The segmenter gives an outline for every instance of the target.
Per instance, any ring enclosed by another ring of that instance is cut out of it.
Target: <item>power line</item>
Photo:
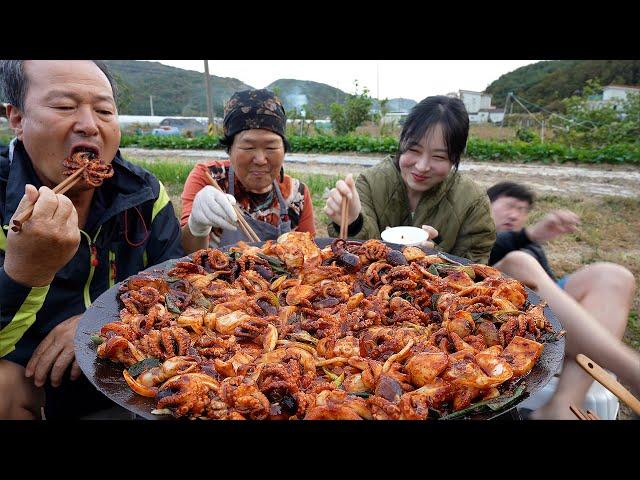
[[[574,118],[566,117],[546,109],[532,102],[527,100],[520,96],[519,99],[541,110],[550,114],[550,116],[554,116],[562,119],[568,122],[575,124],[581,125],[586,124],[590,124],[593,126],[601,126],[606,124],[604,123],[597,123],[589,120],[579,121]],[[558,128],[553,126],[552,126],[554,128]]]

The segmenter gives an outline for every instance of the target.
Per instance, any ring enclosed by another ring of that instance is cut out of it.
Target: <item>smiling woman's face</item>
[[[278,177],[284,161],[285,152],[282,137],[270,130],[262,129],[252,129],[242,131],[235,135],[230,151],[230,161],[236,175],[246,190],[256,193],[266,193],[271,189],[272,183]]]
[[[443,135],[442,127],[438,123],[427,132],[420,141],[409,146],[408,150],[399,157],[399,163],[401,175],[410,193],[421,193],[429,190],[441,183],[448,175],[454,163],[449,158],[447,147]]]

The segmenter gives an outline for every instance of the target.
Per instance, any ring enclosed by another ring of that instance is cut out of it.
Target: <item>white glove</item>
[[[220,228],[233,231],[237,230],[237,217],[233,206],[237,202],[233,196],[220,191],[212,186],[206,186],[197,193],[194,199],[191,213],[188,220],[189,229],[192,235],[196,237],[201,237],[208,236],[213,228]]]

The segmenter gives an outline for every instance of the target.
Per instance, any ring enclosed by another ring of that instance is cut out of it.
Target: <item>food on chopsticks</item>
[[[53,188],[53,192],[57,194],[64,194],[70,189],[83,177],[87,184],[94,187],[99,187],[105,179],[112,177],[114,173],[113,168],[110,164],[103,164],[93,151],[79,150],[63,160],[63,165],[65,169],[62,174],[69,176]],[[33,212],[34,206],[33,203],[17,214],[13,220],[12,231],[19,232],[22,228],[22,224],[30,218]]]
[[[97,356],[124,365],[123,377],[134,393],[156,399],[153,413],[207,419],[418,419],[462,417],[476,405],[499,409],[524,392],[522,381],[542,354],[543,342],[557,334],[543,313],[543,305],[530,306],[523,285],[484,265],[460,265],[412,246],[395,251],[379,240],[357,242],[338,239],[324,249],[318,248],[308,233],[292,232],[258,247],[241,243],[226,253],[216,249],[205,249],[194,253],[191,261],[178,261],[170,271],[156,271],[131,277],[120,286],[120,319],[102,326]]]
[[[79,169],[83,169],[82,177],[88,185],[95,187],[99,187],[105,180],[112,177],[114,173],[112,165],[102,163],[93,151],[87,151],[81,150],[64,159],[63,164],[65,168],[62,174],[71,175]]]

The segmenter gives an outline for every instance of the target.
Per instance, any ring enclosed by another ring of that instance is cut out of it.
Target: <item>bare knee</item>
[[[494,267],[508,275],[526,284],[532,288],[535,288],[543,280],[548,277],[542,267],[534,257],[527,253],[520,251],[512,251],[495,264]]]
[[[632,273],[626,268],[618,264],[607,262],[599,262],[586,267],[570,277],[570,282],[575,275],[574,283],[581,283],[585,293],[592,292],[596,293],[601,292],[610,295],[620,295],[630,301],[634,294],[636,287],[636,281]]]

